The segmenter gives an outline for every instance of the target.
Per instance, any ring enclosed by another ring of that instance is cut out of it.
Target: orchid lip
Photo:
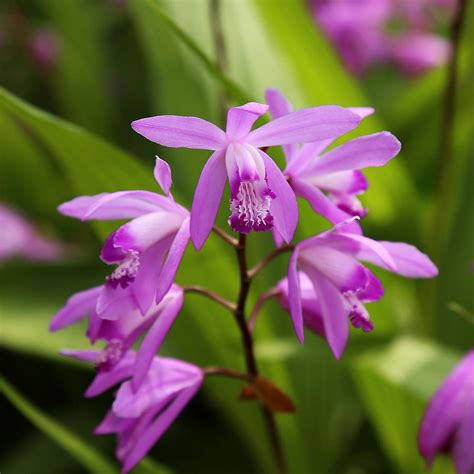
[[[106,278],[106,284],[107,286],[115,289],[119,287],[126,289],[134,280],[138,272],[140,265],[140,261],[139,252],[130,249],[127,253],[127,257],[118,266],[112,273],[111,275]]]

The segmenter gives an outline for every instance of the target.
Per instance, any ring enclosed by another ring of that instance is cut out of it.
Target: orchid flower
[[[376,166],[383,166],[400,151],[400,143],[390,132],[380,132],[370,135],[362,136],[346,142],[323,154],[322,153],[337,137],[306,144],[299,148],[293,145],[283,148],[287,164],[284,174],[295,193],[307,200],[315,212],[319,213],[334,224],[344,221],[353,216],[363,217],[366,211],[356,197],[368,188],[368,182],[359,169]],[[271,113],[274,118],[283,117],[292,113],[292,106],[277,89],[267,89],[266,98]],[[374,112],[372,108],[350,108],[350,110],[363,118]],[[328,192],[327,197],[322,191]],[[277,244],[280,241],[276,235]],[[353,228],[359,227],[353,224]]]
[[[450,43],[436,32],[435,10],[439,10],[448,19],[449,10],[454,10],[455,0],[312,0],[311,6],[314,17],[340,54],[347,68],[356,75],[360,75],[376,63],[393,62],[402,70],[410,74],[419,74],[446,62],[450,55],[451,49]],[[394,31],[389,25],[395,22],[400,26]]]
[[[192,364],[170,358],[154,357],[148,372],[138,391],[134,391],[128,378],[132,375],[136,363],[134,352],[128,352],[118,365],[108,372],[100,372],[86,391],[86,396],[96,396],[118,384],[122,383],[116,395],[112,408],[94,432],[99,435],[116,433],[118,440],[116,455],[122,463],[122,474],[126,474],[143,458],[169,427],[199,390],[202,384],[204,376],[202,369]],[[90,351],[63,351],[63,354],[82,360],[94,361],[98,355]]]
[[[29,260],[40,261],[52,261],[57,260],[63,256],[64,250],[63,246],[60,242],[53,240],[44,238],[31,222],[5,205],[0,204],[0,261],[6,260],[17,257],[25,258]]]
[[[57,312],[50,324],[50,330],[54,332],[76,323],[85,318],[89,321],[87,335],[91,343],[95,344],[97,340],[106,340],[106,345],[95,361],[97,368],[101,371],[109,371],[121,360],[124,355],[141,336],[145,335],[136,356],[136,365],[133,372],[133,386],[136,391],[145,378],[153,357],[160,347],[181,309],[183,304],[183,290],[178,285],[173,285],[159,304],[153,304],[145,315],[141,314],[138,306],[133,307],[134,301],[131,295],[128,301],[120,301],[122,312],[119,318],[115,320],[102,319],[97,313],[97,303],[103,288],[97,287],[79,292],[71,296],[64,307]]]
[[[421,423],[418,438],[418,444],[420,452],[430,466],[438,453],[447,452],[451,454],[455,465],[457,474],[472,474],[474,469],[474,352],[472,349],[459,363],[448,376],[432,398],[426,410]]]
[[[204,166],[195,192],[191,215],[190,231],[194,245],[198,251],[207,239],[215,220],[227,178],[230,184],[231,198],[229,223],[234,231],[244,233],[267,230],[274,226],[287,243],[292,239],[298,221],[298,208],[294,194],[282,173],[271,158],[262,149],[270,146],[312,142],[339,136],[358,126],[360,118],[349,110],[336,106],[325,106],[303,109],[272,121],[252,131],[253,123],[268,110],[267,105],[252,102],[228,110],[226,132],[213,124],[196,117],[172,116],[157,116],[134,121],[131,127],[138,133],[150,140],[167,147],[180,147],[215,151]]]
[[[308,293],[307,279],[303,279],[302,286],[298,271],[303,272],[312,285],[318,304],[313,310],[320,315],[325,336],[332,351],[336,358],[340,358],[347,342],[349,331],[349,317],[355,326],[367,331],[373,327],[364,303],[376,301],[383,296],[383,287],[381,283],[370,270],[357,261],[362,260],[403,276],[415,278],[430,278],[437,275],[437,269],[428,257],[413,246],[404,243],[375,241],[361,235],[346,231],[347,222],[335,228],[302,241],[297,244],[290,260],[288,275],[288,287],[287,291],[291,316],[296,334],[300,341],[304,341],[303,322],[303,306]]]
[[[92,219],[103,220],[131,219],[131,221],[121,226],[108,237],[102,249],[101,258],[105,263],[117,266],[101,288],[96,307],[97,315],[104,319],[117,319],[123,312],[123,301],[140,308],[141,313],[145,315],[154,302],[159,303],[171,286],[173,282],[189,239],[189,212],[174,201],[170,193],[171,173],[168,164],[157,157],[154,174],[157,181],[167,196],[147,191],[126,191],[111,193],[104,193],[93,196],[81,196],[59,206],[59,211],[65,215],[78,218],[83,221]]]

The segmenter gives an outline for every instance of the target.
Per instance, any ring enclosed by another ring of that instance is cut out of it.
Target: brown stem
[[[233,247],[237,247],[238,243],[237,239],[234,238],[222,229],[215,225],[214,225],[212,229],[214,233],[227,243]]]
[[[273,260],[280,255],[284,253],[293,251],[295,245],[284,245],[284,246],[277,248],[271,252],[256,264],[253,268],[249,270],[248,274],[250,279],[254,277],[268,264]]]
[[[243,380],[249,383],[249,375],[245,373],[237,371],[230,369],[218,367],[207,367],[202,370],[206,376],[221,376],[238,379]]]
[[[249,330],[253,333],[257,318],[264,303],[269,299],[278,295],[281,291],[276,287],[274,287],[261,294],[257,300],[251,313],[248,322],[248,326]]]
[[[188,285],[183,287],[183,291],[186,293],[195,293],[200,294],[216,302],[234,314],[236,310],[236,305],[225,298],[219,294],[212,291],[206,288],[196,285]]]
[[[245,313],[245,306],[249,291],[251,281],[247,267],[246,254],[246,235],[241,233],[236,251],[239,266],[240,278],[240,289],[235,313],[235,318],[241,332],[242,341],[244,349],[247,370],[250,380],[254,380],[258,375],[258,369],[254,351],[252,334],[246,322]],[[261,409],[270,439],[271,445],[274,454],[278,474],[286,474],[287,470],[283,454],[283,451],[273,413],[272,413],[265,407],[261,405]]]

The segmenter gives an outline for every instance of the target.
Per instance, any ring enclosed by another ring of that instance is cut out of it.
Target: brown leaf
[[[241,400],[259,400],[267,409],[273,413],[286,412],[286,413],[295,411],[294,405],[291,399],[280,389],[267,379],[258,375],[253,383],[245,386],[240,395]]]

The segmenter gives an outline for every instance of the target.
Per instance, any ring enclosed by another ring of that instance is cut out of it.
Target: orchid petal
[[[382,166],[399,153],[401,146],[397,138],[388,132],[380,132],[370,135],[362,136],[344,143],[323,155],[313,162],[309,169],[305,170],[307,175],[318,175],[356,169],[361,169],[367,167]]]
[[[77,322],[91,315],[94,311],[98,296],[102,288],[103,287],[99,286],[76,293],[71,296],[63,307],[54,316],[49,326],[49,330],[53,332],[76,323]]]
[[[428,463],[432,462],[438,451],[442,451],[450,439],[464,415],[466,403],[474,390],[474,384],[472,375],[474,372],[474,351],[470,351],[466,357],[461,361],[445,380],[441,386],[436,392],[428,406],[423,417],[418,436],[418,443],[421,454],[427,459]]]
[[[303,144],[302,146],[295,154],[285,170],[285,174],[291,177],[298,177],[303,176],[305,170],[320,154],[322,152],[336,139],[334,138],[322,140],[316,142]]]
[[[95,362],[100,355],[100,351],[96,350],[76,350],[62,349],[59,354],[73,358],[80,361]]]
[[[299,252],[297,248],[295,248],[290,259],[288,274],[288,297],[292,321],[295,332],[300,342],[304,343],[304,333],[303,320],[300,284],[297,267]]]
[[[468,405],[463,419],[455,435],[455,439],[453,443],[453,459],[457,469],[458,474],[471,474],[474,470],[474,451],[473,447],[474,443],[474,396],[472,400],[467,401]],[[473,386],[470,391],[474,390]]]
[[[347,109],[357,115],[362,119],[363,119],[371,115],[375,112],[375,109],[371,107],[347,107]]]
[[[183,295],[181,291],[172,301],[168,302],[163,310],[149,330],[144,339],[137,354],[136,362],[132,382],[132,389],[136,392],[144,380],[155,356],[181,309],[183,304]]]
[[[179,214],[167,212],[154,212],[136,218],[120,227],[116,232],[113,242],[114,246],[122,249],[126,251],[132,251],[143,252],[160,241],[177,232],[183,221],[183,216]]]
[[[174,202],[165,197],[152,192],[135,190],[137,191],[124,191],[112,193],[104,193],[92,196],[81,196],[62,204],[58,208],[59,212],[70,217],[74,217],[82,220],[82,221],[94,219],[101,220],[112,220],[134,218],[151,212],[155,212],[162,209],[173,211],[176,207]]]
[[[186,219],[182,224],[175,236],[170,248],[166,259],[164,263],[157,283],[155,301],[158,304],[169,290],[175,278],[181,261],[187,246],[190,238],[189,219]]]
[[[131,126],[135,131],[149,140],[164,146],[169,147],[198,149],[217,150],[223,148],[226,141],[225,133],[215,125],[205,120],[195,117],[164,115],[146,118],[132,122]]]
[[[265,95],[266,101],[269,106],[269,110],[272,117],[274,119],[287,115],[293,111],[292,107],[288,100],[276,89],[270,88],[266,90]],[[291,144],[289,145],[285,145],[282,147],[284,152],[285,157],[287,162],[291,161],[297,149],[297,144]]]
[[[340,359],[348,340],[349,332],[349,325],[348,316],[344,306],[343,297],[337,288],[323,275],[310,267],[303,269],[310,279],[320,302],[321,312],[324,323],[324,333],[330,347],[336,359]]]
[[[258,148],[276,145],[282,145],[296,143],[307,143],[322,140],[333,137],[339,136],[357,127],[361,119],[356,115],[344,108],[336,106],[322,106],[304,109],[301,109],[285,116],[280,117],[251,132],[246,142]]]
[[[209,159],[202,170],[200,178],[196,188],[193,201],[191,214],[190,229],[191,237],[196,250],[200,250],[212,229],[218,210],[227,177],[223,150],[213,154]]]
[[[106,284],[104,284],[97,300],[96,311],[98,316],[103,319],[110,320],[116,320],[120,318],[122,314],[134,311],[137,307],[137,302],[131,291],[130,286],[126,288],[119,287],[113,288]]]
[[[174,421],[184,408],[195,395],[200,388],[200,384],[185,390],[184,390],[175,398],[163,413],[160,414],[157,418],[146,430],[141,436],[139,442],[135,444],[124,460],[122,474],[128,473],[148,452]]]
[[[250,102],[239,107],[230,108],[227,115],[227,124],[226,133],[228,138],[233,141],[239,140],[244,138],[247,136],[256,120],[261,116],[266,113],[268,109],[268,105],[252,102]]]
[[[323,244],[324,241],[321,238],[322,245],[313,245],[300,249],[300,266],[307,274],[308,268],[314,268],[328,279],[343,293],[351,291],[355,293],[365,289],[368,283],[368,277],[366,268],[362,265],[352,256]]]
[[[271,205],[270,212],[274,219],[274,224],[278,231],[286,242],[290,242],[293,237],[298,221],[298,205],[293,191],[281,171],[270,157],[262,151],[259,151],[264,161],[267,177],[269,187],[276,196]]]
[[[438,270],[436,266],[427,255],[418,250],[415,246],[404,243],[382,241],[381,244],[383,245],[395,262],[397,268],[395,272],[400,275],[412,278],[431,278],[438,275]],[[368,260],[365,254],[363,258],[370,262],[372,260]]]
[[[309,184],[302,180],[292,179],[290,183],[296,193],[308,201],[314,211],[320,214],[334,224],[346,221],[350,216],[339,208],[316,187]],[[357,222],[351,222],[347,231],[360,234],[362,233],[360,226]]]
[[[138,272],[132,285],[132,291],[138,303],[142,315],[145,315],[151,306],[155,301],[156,297],[156,291],[165,256],[171,245],[174,235],[170,235],[155,244],[143,253],[140,258],[140,266]]]
[[[169,164],[165,161],[156,156],[156,162],[154,170],[154,175],[155,179],[165,194],[169,196],[170,194],[170,189],[172,184],[172,180],[171,171]]]
[[[341,194],[358,194],[368,189],[368,182],[366,178],[360,170],[349,170],[347,171],[342,171],[328,174],[324,174],[320,176],[309,177],[305,180],[321,189],[322,189],[331,193]],[[301,176],[305,175],[301,172]]]

